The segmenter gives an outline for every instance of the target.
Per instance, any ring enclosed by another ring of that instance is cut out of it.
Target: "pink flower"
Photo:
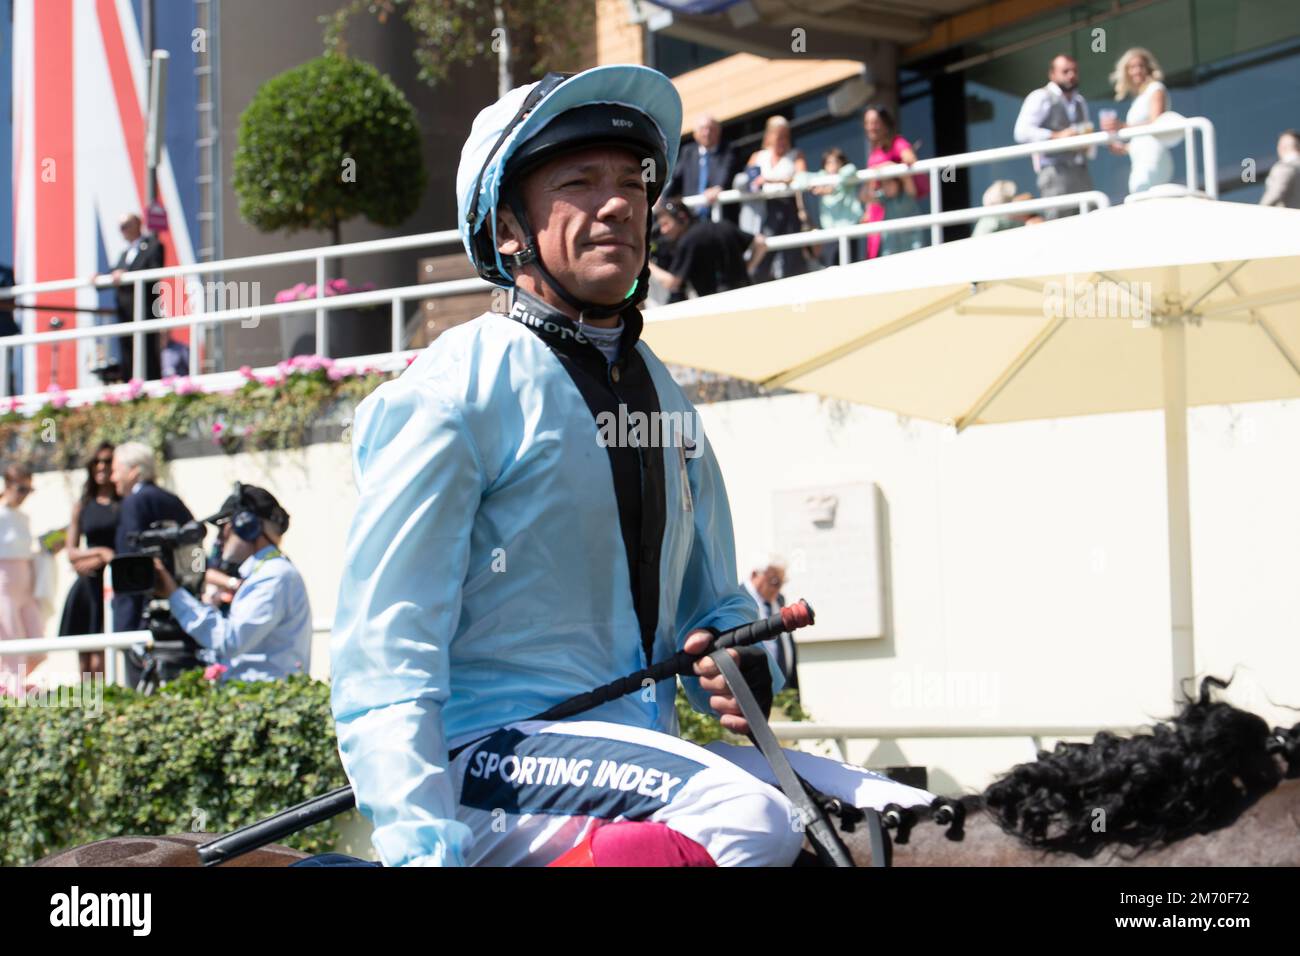
[[[48,389],[49,401],[52,406],[56,409],[63,409],[68,403],[69,397],[57,383],[52,383]]]
[[[215,444],[219,444],[225,427],[221,422],[214,422],[211,427],[211,432],[212,440]]]
[[[328,380],[337,382],[351,376],[351,371],[345,367],[339,366],[333,366],[328,369],[327,374]]]
[[[255,380],[256,377],[250,365],[244,365],[240,367],[239,372],[243,377],[249,380]]]
[[[408,367],[415,361],[418,356],[416,355],[410,355],[406,360],[406,366]]]
[[[275,375],[269,375],[264,377],[258,378],[259,383],[265,387],[270,388],[274,388],[279,385],[280,381]]]
[[[204,679],[208,681],[218,681],[229,669],[227,666],[219,663],[215,663],[207,666],[204,671]]]
[[[311,298],[315,296],[315,287],[307,285],[301,282],[289,289],[282,290],[276,294],[274,301],[277,303],[290,302],[306,298]]]
[[[121,398],[115,391],[109,390],[103,394],[103,401],[110,405],[116,405],[121,402]]]
[[[200,389],[199,385],[189,376],[182,376],[176,378],[174,385],[174,393],[181,396],[197,393]]]
[[[133,378],[127,383],[126,390],[126,394],[129,399],[133,399],[138,398],[144,389],[144,381],[138,378]]]

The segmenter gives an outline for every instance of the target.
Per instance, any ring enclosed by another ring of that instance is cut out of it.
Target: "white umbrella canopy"
[[[643,336],[661,359],[767,384],[810,391],[963,427],[973,424],[1164,408],[1162,327],[1171,322],[1186,326],[1187,398],[1192,405],[1300,397],[1300,212],[1179,196],[1147,199],[1102,211],[800,276],[649,310]]]
[[[1175,702],[1182,699],[1195,672],[1186,429],[1186,407],[1300,397],[1300,212],[1181,196],[1154,196],[1105,210],[682,302],[646,312],[643,336],[662,360],[781,387],[814,392],[957,426],[1154,409],[1165,411],[1171,603],[1171,670]]]

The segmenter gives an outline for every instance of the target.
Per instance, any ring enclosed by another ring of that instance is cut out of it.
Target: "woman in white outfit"
[[[759,175],[751,181],[751,188],[760,189],[766,185],[778,188],[789,186],[799,174],[807,174],[807,163],[801,151],[793,147],[790,124],[783,116],[775,115],[766,121],[762,148],[754,152],[748,159],[747,169],[758,167]],[[788,197],[768,200],[764,204],[761,233],[766,236],[798,233],[801,227],[796,200]],[[807,271],[802,250],[796,248],[771,253],[762,260],[754,272],[755,281],[787,277]]]
[[[35,638],[43,636],[44,614],[38,595],[40,552],[32,535],[28,517],[18,509],[32,491],[32,474],[26,467],[13,463],[4,472],[4,485],[0,500],[0,640]],[[43,654],[0,655],[0,688],[11,694],[22,693],[26,678],[44,658]]]
[[[1121,123],[1115,116],[1106,116],[1101,123],[1103,130],[1114,132],[1124,128],[1151,124],[1170,108],[1170,100],[1159,64],[1149,51],[1141,47],[1128,49],[1120,58],[1110,79],[1114,86],[1116,101],[1134,96],[1125,122]],[[1155,135],[1134,137],[1126,143],[1113,142],[1110,147],[1113,153],[1130,156],[1129,194],[1137,193],[1168,182],[1173,178],[1173,160],[1166,145]]]

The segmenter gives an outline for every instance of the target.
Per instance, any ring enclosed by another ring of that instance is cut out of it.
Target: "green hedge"
[[[56,851],[113,836],[154,835],[191,831],[227,832],[347,783],[339,759],[329,700],[329,685],[300,675],[282,681],[209,683],[196,669],[149,697],[116,686],[105,688],[102,708],[1,706],[0,720],[0,865],[24,865]],[[677,708],[683,738],[702,744],[719,739],[744,742],[723,730],[716,720],[692,712],[680,693]],[[284,844],[308,852],[323,852],[335,846],[340,833],[331,820],[286,839]],[[789,719],[805,719],[792,692],[782,692],[774,705]]]
[[[337,754],[328,685],[301,675],[277,682],[211,684],[196,669],[149,697],[121,688],[105,688],[102,712],[72,707],[0,707],[0,864],[24,865],[52,852],[112,836],[231,830],[347,783]],[[323,852],[338,842],[337,826],[327,821],[283,842],[307,852]]]

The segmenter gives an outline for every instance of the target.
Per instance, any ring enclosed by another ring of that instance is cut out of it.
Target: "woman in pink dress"
[[[917,162],[917,156],[909,141],[898,134],[896,122],[887,107],[872,104],[864,111],[864,128],[868,141],[868,168],[901,163],[909,166]],[[862,222],[875,222],[884,218],[884,207],[878,200],[880,190],[878,182],[868,181],[860,194],[866,210]],[[916,200],[923,210],[930,191],[928,174],[919,174],[899,178],[905,195]],[[880,238],[879,234],[868,237],[868,258],[874,258],[879,254]]]
[[[18,509],[32,491],[32,474],[25,466],[14,464],[5,469],[3,491],[0,495],[0,640],[40,638],[44,631],[44,617],[35,593],[37,546],[33,539],[28,518]],[[0,655],[0,688],[11,693],[21,693],[31,672],[45,658],[43,654]]]

